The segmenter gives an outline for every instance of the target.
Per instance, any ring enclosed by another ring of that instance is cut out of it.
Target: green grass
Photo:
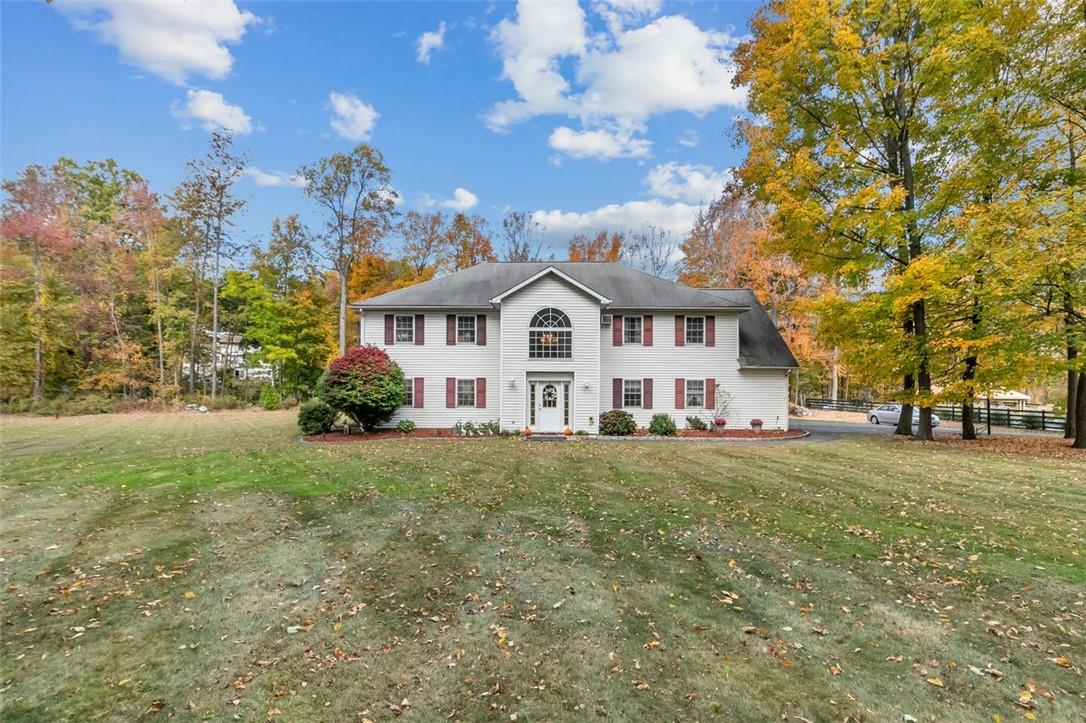
[[[998,456],[864,437],[828,442],[738,446],[429,440],[320,445],[300,443],[291,413],[210,414],[3,420],[2,540],[3,599],[0,698],[2,720],[130,720],[167,715],[184,719],[251,720],[465,719],[574,720],[593,718],[672,720],[983,720],[1023,718],[1020,694],[1039,720],[1086,718],[1086,553],[1086,472],[1081,461]]]

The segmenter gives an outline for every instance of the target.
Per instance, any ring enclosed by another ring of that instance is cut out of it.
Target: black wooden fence
[[[992,426],[1047,431],[1064,431],[1065,417],[1041,410],[1018,410],[992,406],[990,410]],[[864,400],[834,400],[810,398],[806,400],[808,408],[843,411],[866,412],[876,405]],[[961,406],[935,406],[934,411],[944,421],[961,421]],[[989,411],[984,404],[979,404],[974,407],[974,422],[979,427],[987,425]]]

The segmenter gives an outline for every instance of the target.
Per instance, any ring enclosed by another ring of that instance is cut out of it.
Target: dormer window
[[[555,308],[546,308],[534,314],[529,327],[529,358],[536,359],[567,359],[572,357],[572,326],[568,316],[560,310]]]

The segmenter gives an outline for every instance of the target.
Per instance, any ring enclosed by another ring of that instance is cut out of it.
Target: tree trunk
[[[339,278],[339,326],[338,331],[339,353],[342,357],[346,352],[346,321],[347,299],[347,273],[341,270],[337,271]]]
[[[1073,448],[1082,449],[1086,449],[1086,373],[1079,372],[1078,377],[1075,408],[1075,428],[1076,432],[1072,446]]]
[[[42,398],[43,378],[43,336],[42,311],[41,307],[43,276],[40,246],[34,244],[33,260],[35,281],[34,282],[34,332],[35,336],[34,351],[34,374],[32,394],[32,401],[34,405],[40,404]]]
[[[160,296],[160,288],[157,267],[153,271],[153,301],[156,326],[156,341],[160,388],[159,393],[161,393],[161,387],[165,386],[165,373],[163,341],[163,328],[161,315]]]
[[[903,402],[901,412],[894,434],[908,436],[912,436],[912,406],[911,402]],[[903,382],[903,390],[910,395],[914,392],[914,380],[912,374],[905,374]]]
[[[201,296],[200,292],[199,283],[194,284],[195,292],[195,297],[194,318],[191,327],[190,342],[188,390],[190,394],[195,394],[196,385],[197,339],[201,306],[200,301]]]
[[[212,369],[211,392],[211,400],[216,400],[218,385],[218,344],[219,336],[218,317],[219,275],[219,256],[216,252],[215,275],[213,290],[213,308],[212,331],[211,359]]]
[[[914,332],[919,344],[923,345],[917,377],[918,392],[926,398],[931,394],[931,378],[926,346],[926,304],[924,299],[920,299],[913,304]],[[921,440],[933,440],[931,420],[932,410],[929,402],[925,402],[925,406],[920,407],[918,428],[916,437]]]
[[[962,403],[962,440],[977,440],[974,416],[974,407],[972,400]]]
[[[839,372],[838,357],[839,349],[835,347],[832,354],[831,400],[833,401],[837,401],[839,392]]]

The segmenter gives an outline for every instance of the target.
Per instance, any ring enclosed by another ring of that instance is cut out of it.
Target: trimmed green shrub
[[[323,434],[330,430],[335,422],[337,412],[322,399],[316,398],[305,402],[299,409],[298,424],[304,435]]]
[[[267,410],[273,410],[278,409],[282,398],[277,390],[269,385],[262,388],[260,394],[259,402],[261,407]]]
[[[396,429],[400,432],[405,434],[415,430],[416,429],[416,425],[414,421],[407,419],[405,419],[400,421],[397,425]]]
[[[649,432],[654,435],[661,436],[675,436],[677,433],[677,428],[675,422],[669,415],[662,413],[653,415],[649,425]]]
[[[686,418],[687,428],[692,430],[703,431],[708,429],[708,425],[698,416],[687,416]]]
[[[404,404],[405,394],[404,376],[399,366],[391,360],[385,351],[373,345],[364,345],[353,349],[346,354],[333,360],[318,384],[318,395],[333,408],[345,414],[366,431],[373,431],[378,425],[389,420],[395,411]]]
[[[618,409],[614,409],[601,414],[599,422],[599,434],[607,436],[624,436],[633,435],[636,431],[636,424],[632,415],[628,412]]]

